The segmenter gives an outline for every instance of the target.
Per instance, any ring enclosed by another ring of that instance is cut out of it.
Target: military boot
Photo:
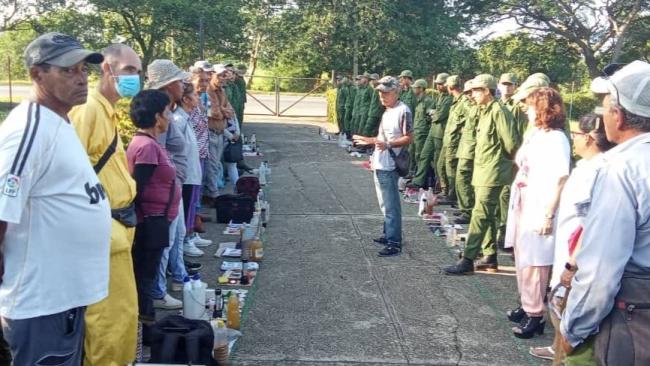
[[[445,275],[459,275],[474,274],[474,264],[472,260],[462,257],[455,265],[444,268]]]
[[[477,260],[474,264],[477,270],[485,270],[489,272],[497,272],[498,270],[497,254],[493,254],[491,255],[484,256]]]

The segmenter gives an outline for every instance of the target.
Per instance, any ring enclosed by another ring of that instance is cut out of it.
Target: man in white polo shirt
[[[4,253],[4,273],[0,287],[0,314],[4,336],[10,347],[15,365],[81,365],[85,307],[107,297],[110,248],[111,213],[106,195],[67,116],[73,106],[85,103],[88,92],[88,63],[99,63],[104,59],[101,54],[86,50],[72,37],[58,33],[47,33],[32,41],[25,50],[25,60],[32,82],[32,96],[12,110],[0,127],[0,244]]]

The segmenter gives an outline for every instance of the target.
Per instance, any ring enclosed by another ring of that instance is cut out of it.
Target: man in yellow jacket
[[[102,52],[105,58],[101,66],[102,75],[97,88],[89,92],[86,104],[78,106],[72,109],[69,116],[96,172],[109,200],[112,212],[111,250],[110,265],[109,294],[104,300],[87,308],[85,318],[86,322],[84,348],[84,365],[125,365],[135,360],[138,320],[138,305],[131,250],[134,235],[135,213],[133,203],[136,193],[135,183],[128,171],[125,151],[118,132],[119,119],[115,107],[116,103],[123,97],[131,97],[138,93],[140,86],[141,60],[129,46],[117,44],[108,47]]]

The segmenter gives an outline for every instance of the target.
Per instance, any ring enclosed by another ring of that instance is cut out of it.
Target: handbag
[[[227,140],[227,144],[224,149],[223,156],[224,161],[228,163],[235,163],[243,160],[243,152],[242,148],[243,146],[241,138],[236,141]]]
[[[395,164],[395,169],[399,176],[403,177],[407,176],[409,172],[410,162],[410,155],[408,151],[404,145],[399,154],[396,154],[392,148],[389,148],[388,151]],[[381,128],[382,136],[387,143],[388,139],[386,137],[385,132],[383,126],[383,122]]]
[[[142,222],[137,224],[135,235],[135,241],[141,245],[146,249],[157,249],[169,247],[170,236],[169,238],[169,228],[170,222],[168,218],[168,213],[172,203],[175,191],[175,187],[176,181],[173,179],[168,201],[163,214],[144,217]]]

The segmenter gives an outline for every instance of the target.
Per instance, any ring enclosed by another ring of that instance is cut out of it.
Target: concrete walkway
[[[553,340],[550,325],[544,337],[522,341],[512,336],[510,323],[505,318],[504,312],[517,304],[515,277],[509,255],[500,255],[503,272],[498,274],[478,274],[459,278],[442,275],[439,268],[455,262],[455,255],[442,238],[436,238],[416,214],[416,206],[403,204],[405,241],[404,251],[400,257],[379,258],[371,239],[380,233],[382,222],[370,173],[361,166],[362,159],[351,158],[333,142],[323,140],[318,134],[318,124],[276,121],[272,123],[247,123],[244,132],[256,134],[272,168],[272,181],[268,193],[271,209],[264,259],[243,319],[243,338],[238,341],[232,360],[234,365],[333,365],[534,365],[545,364],[528,355],[528,346],[547,345]],[[206,252],[202,274],[212,279],[216,272],[213,244]],[[216,241],[225,241],[219,233],[224,227],[210,222],[206,236]],[[260,161],[246,158],[252,167]]]

